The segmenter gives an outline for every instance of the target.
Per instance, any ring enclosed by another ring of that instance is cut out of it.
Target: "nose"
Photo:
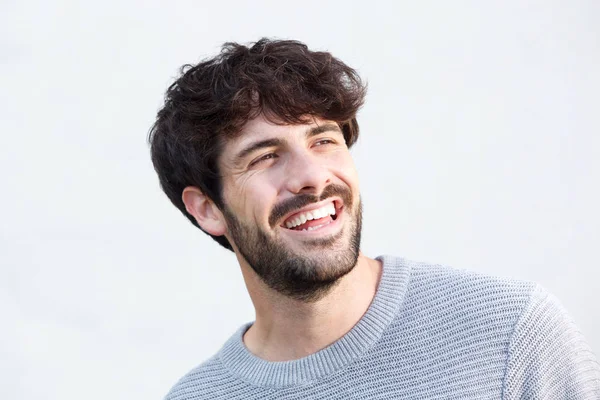
[[[331,184],[331,173],[324,162],[308,152],[301,152],[299,153],[291,154],[286,173],[286,182],[287,190],[295,194],[310,194],[319,195],[327,185]]]

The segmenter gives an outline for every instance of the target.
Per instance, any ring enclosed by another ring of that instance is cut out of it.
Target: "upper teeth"
[[[307,220],[319,219],[329,215],[335,215],[336,213],[333,202],[318,209],[313,210],[296,215],[293,219],[286,221],[285,225],[288,229],[304,224]]]

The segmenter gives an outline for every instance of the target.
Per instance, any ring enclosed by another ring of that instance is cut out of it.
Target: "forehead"
[[[277,123],[269,120],[262,114],[257,117],[248,121],[242,128],[239,134],[233,139],[232,143],[242,143],[246,141],[250,141],[267,138],[276,135],[288,135],[294,133],[300,133],[304,134],[308,129],[327,124],[338,125],[333,121],[328,121],[319,117],[308,117],[306,123],[302,124]]]
[[[278,135],[282,135],[289,134],[291,130],[300,128],[306,125],[300,125],[278,124],[269,120],[262,114],[258,116],[250,120],[244,125],[240,131],[229,143],[232,147],[239,146],[243,146],[243,145],[256,140],[260,140],[272,137]]]

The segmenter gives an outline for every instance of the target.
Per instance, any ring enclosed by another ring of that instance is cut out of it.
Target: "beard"
[[[338,233],[328,238],[299,241],[305,249],[303,253],[293,250],[279,237],[270,235],[258,226],[245,224],[236,217],[226,205],[223,211],[232,240],[240,253],[256,273],[268,287],[288,297],[306,302],[314,302],[324,297],[338,283],[340,279],[351,271],[357,263],[360,246],[362,222],[362,204],[359,199],[357,206],[353,208],[351,192],[348,188],[338,185],[328,185],[319,196],[304,194],[298,195],[275,206],[269,218],[269,222],[272,228],[276,228],[277,223],[285,214],[310,204],[325,200],[333,196],[338,196],[342,198],[348,222]]]

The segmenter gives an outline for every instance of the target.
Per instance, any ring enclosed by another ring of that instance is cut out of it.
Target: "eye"
[[[330,139],[320,139],[314,143],[314,146],[321,146],[329,144],[333,144],[335,143],[334,140]]]
[[[250,167],[255,166],[263,162],[268,160],[277,158],[278,156],[277,154],[273,153],[267,153],[258,158],[254,160],[250,163]]]

